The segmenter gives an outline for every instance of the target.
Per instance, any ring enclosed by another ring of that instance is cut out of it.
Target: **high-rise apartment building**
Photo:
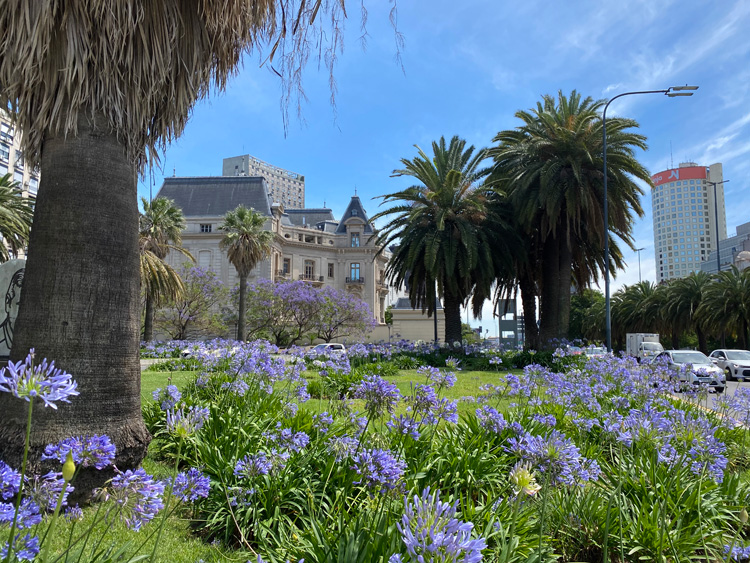
[[[264,177],[272,202],[282,204],[285,208],[300,209],[305,208],[305,177],[301,175],[270,164],[250,155],[244,155],[223,159],[222,176],[239,176]]]
[[[652,198],[654,241],[657,282],[683,277],[693,272],[701,270],[701,263],[709,258],[709,253],[717,248],[718,241],[726,239],[726,217],[724,199],[722,164],[718,163],[705,167],[692,162],[680,163],[678,168],[665,170],[652,176],[653,185]]]
[[[0,177],[10,173],[13,180],[17,182],[26,196],[30,195],[36,196],[39,184],[39,171],[32,169],[26,163],[20,147],[21,139],[21,132],[14,127],[7,113],[0,109]]]

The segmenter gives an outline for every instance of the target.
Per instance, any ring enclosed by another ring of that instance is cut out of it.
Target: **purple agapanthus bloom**
[[[313,427],[321,433],[323,434],[327,433],[329,428],[333,424],[334,420],[333,417],[327,412],[325,411],[313,416]]]
[[[206,476],[197,468],[192,468],[185,472],[181,472],[176,477],[172,489],[172,495],[183,502],[192,502],[200,498],[207,498],[210,490],[210,479]]]
[[[18,492],[21,480],[21,474],[17,471],[2,461],[0,459],[0,497],[7,500],[15,496]]]
[[[180,400],[182,396],[181,393],[175,385],[169,385],[164,389],[158,388],[152,392],[152,396],[155,401],[160,402],[160,408],[164,411],[174,408]]]
[[[340,462],[352,455],[355,451],[358,443],[357,439],[347,436],[332,436],[327,443],[327,451],[334,456],[336,462]]]
[[[68,438],[54,445],[47,445],[42,455],[43,460],[55,459],[62,463],[66,460],[67,453],[71,452],[74,461],[78,467],[88,467],[93,466],[100,470],[112,464],[115,458],[116,448],[107,435],[94,435]]]
[[[460,563],[479,563],[482,559],[482,550],[486,548],[485,538],[472,539],[473,523],[463,522],[457,519],[457,500],[453,505],[440,501],[439,490],[431,494],[428,486],[420,496],[415,495],[412,500],[404,499],[405,508],[401,521],[396,524],[406,548],[409,563],[445,562]],[[395,560],[406,563],[402,557]]]
[[[77,386],[71,375],[55,367],[54,361],[50,362],[46,359],[35,362],[33,348],[23,362],[9,362],[7,366],[0,371],[0,391],[8,392],[16,397],[29,401],[35,398],[40,398],[44,403],[45,407],[57,408],[56,402],[69,402],[70,397],[78,395]]]
[[[431,424],[435,424],[441,420],[455,424],[458,423],[457,402],[446,398],[443,398],[438,401],[429,412],[425,413],[424,421]]]
[[[23,537],[19,534],[14,538],[13,547],[13,551],[16,559],[20,561],[33,561],[38,554],[40,550],[38,538],[27,534]],[[4,560],[8,555],[8,542],[5,542],[1,551],[0,550],[0,555]]]
[[[393,489],[397,486],[405,471],[407,465],[403,460],[396,458],[391,451],[377,448],[364,449],[352,456],[353,464],[352,468],[362,477],[354,484],[363,484],[369,488],[381,492]]]
[[[130,530],[139,530],[143,524],[151,521],[164,506],[162,498],[164,491],[164,484],[155,480],[142,469],[137,469],[136,471],[128,470],[123,473],[119,473],[112,479],[111,484],[112,493],[110,498],[122,509],[121,515]]]
[[[287,450],[293,453],[298,453],[308,446],[310,439],[306,433],[301,431],[295,432],[290,428],[281,428],[281,423],[277,423],[276,431],[267,433],[266,438],[272,443],[276,445],[283,450]]]
[[[171,433],[184,438],[197,432],[203,425],[210,415],[209,409],[196,406],[191,406],[186,413],[183,406],[178,409],[174,409],[167,411],[166,422],[167,430]]]
[[[487,406],[476,409],[476,415],[482,427],[486,430],[499,434],[508,427],[508,423],[505,419],[502,414],[492,407]]]
[[[24,485],[24,493],[39,507],[41,511],[53,511],[63,490],[64,480],[61,472],[50,472],[42,476],[35,475],[25,477],[26,481]],[[69,483],[65,488],[62,501],[62,506],[67,506],[67,496],[75,489]]]
[[[24,498],[19,506],[18,514],[16,518],[16,527],[19,529],[29,528],[40,523],[42,519],[38,505],[29,498]],[[11,524],[15,514],[15,506],[11,503],[0,503],[0,524]]]
[[[244,396],[250,388],[248,384],[242,379],[238,379],[231,382],[226,382],[221,385],[221,389],[228,389],[232,393],[239,396]]]
[[[264,452],[259,452],[255,454],[248,454],[235,464],[234,475],[241,478],[252,478],[259,475],[266,475],[273,469],[273,463]]]
[[[370,375],[365,377],[354,390],[353,397],[365,400],[365,409],[371,418],[380,418],[385,412],[392,413],[397,403],[400,399],[401,395],[396,385],[387,381],[381,377],[374,375]]]
[[[401,415],[393,418],[386,423],[386,426],[398,434],[406,436],[410,436],[416,440],[420,438],[419,430],[420,424],[412,418],[408,416]]]
[[[731,550],[731,560],[735,561],[739,563],[744,563],[750,559],[750,546],[736,546],[724,545],[724,554],[729,555]]]

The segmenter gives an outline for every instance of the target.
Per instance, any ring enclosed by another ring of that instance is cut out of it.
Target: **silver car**
[[[741,381],[750,380],[750,351],[735,349],[719,349],[714,351],[709,355],[715,365],[723,370],[728,380],[734,380]]]
[[[689,350],[665,350],[654,359],[654,362],[666,362],[670,367],[675,368],[689,366],[686,379],[682,379],[683,382],[694,384],[705,384],[709,386],[711,390],[717,393],[723,393],[726,386],[726,378],[722,369],[715,365],[706,355],[699,351]]]

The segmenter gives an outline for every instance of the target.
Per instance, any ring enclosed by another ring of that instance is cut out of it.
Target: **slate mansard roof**
[[[338,234],[344,234],[347,232],[345,223],[348,218],[355,216],[361,218],[364,222],[364,233],[369,234],[373,234],[373,229],[370,223],[367,215],[362,205],[359,197],[355,195],[352,198],[340,222],[336,232]]]
[[[174,201],[176,206],[182,209],[183,213],[186,217],[199,217],[224,216],[227,212],[235,209],[241,204],[267,216],[271,216],[271,204],[264,178],[260,177],[167,177],[156,197],[165,197]]]

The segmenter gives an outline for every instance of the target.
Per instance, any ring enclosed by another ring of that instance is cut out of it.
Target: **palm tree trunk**
[[[708,350],[706,338],[705,334],[702,329],[698,326],[696,326],[696,335],[698,340],[698,344],[699,350],[705,354],[708,354]]]
[[[559,285],[557,281],[559,274],[559,267],[558,256],[559,240],[549,237],[543,245],[542,254],[542,279],[540,311],[539,349],[555,348],[554,340],[558,338],[559,332],[560,313],[559,308],[560,303],[559,294]]]
[[[237,339],[243,343],[245,340],[245,318],[246,312],[247,274],[240,274],[239,300],[238,323]]]
[[[461,301],[447,294],[443,298],[445,325],[445,341],[448,345],[452,345],[453,343],[462,341],[461,320],[460,307]]]
[[[566,340],[569,332],[570,315],[572,272],[572,254],[568,239],[568,232],[567,225],[559,230],[558,270],[557,282],[558,286],[558,329],[557,340]]]
[[[41,184],[37,199],[11,360],[20,361],[35,347],[37,359],[47,358],[74,376],[81,394],[68,404],[60,403],[57,410],[38,406],[34,410],[30,457],[31,471],[40,471],[40,456],[45,445],[73,435],[107,434],[117,446],[116,466],[122,470],[137,466],[145,456],[150,437],[141,416],[139,349],[140,318],[138,220],[136,170],[113,131],[99,129],[86,111],[78,118],[77,135],[48,132],[43,141],[41,161]],[[0,458],[18,468],[22,457],[27,403],[2,392],[0,399]],[[82,471],[76,483],[76,495],[83,495],[112,476],[112,472]],[[102,116],[97,116],[97,126],[107,122]]]
[[[147,291],[145,298],[145,313],[143,337],[143,341],[149,342],[153,340],[154,305],[154,299]]]
[[[538,349],[539,330],[536,321],[536,293],[534,281],[526,272],[519,277],[519,285],[521,292],[524,320],[525,341],[524,345],[526,349]]]

